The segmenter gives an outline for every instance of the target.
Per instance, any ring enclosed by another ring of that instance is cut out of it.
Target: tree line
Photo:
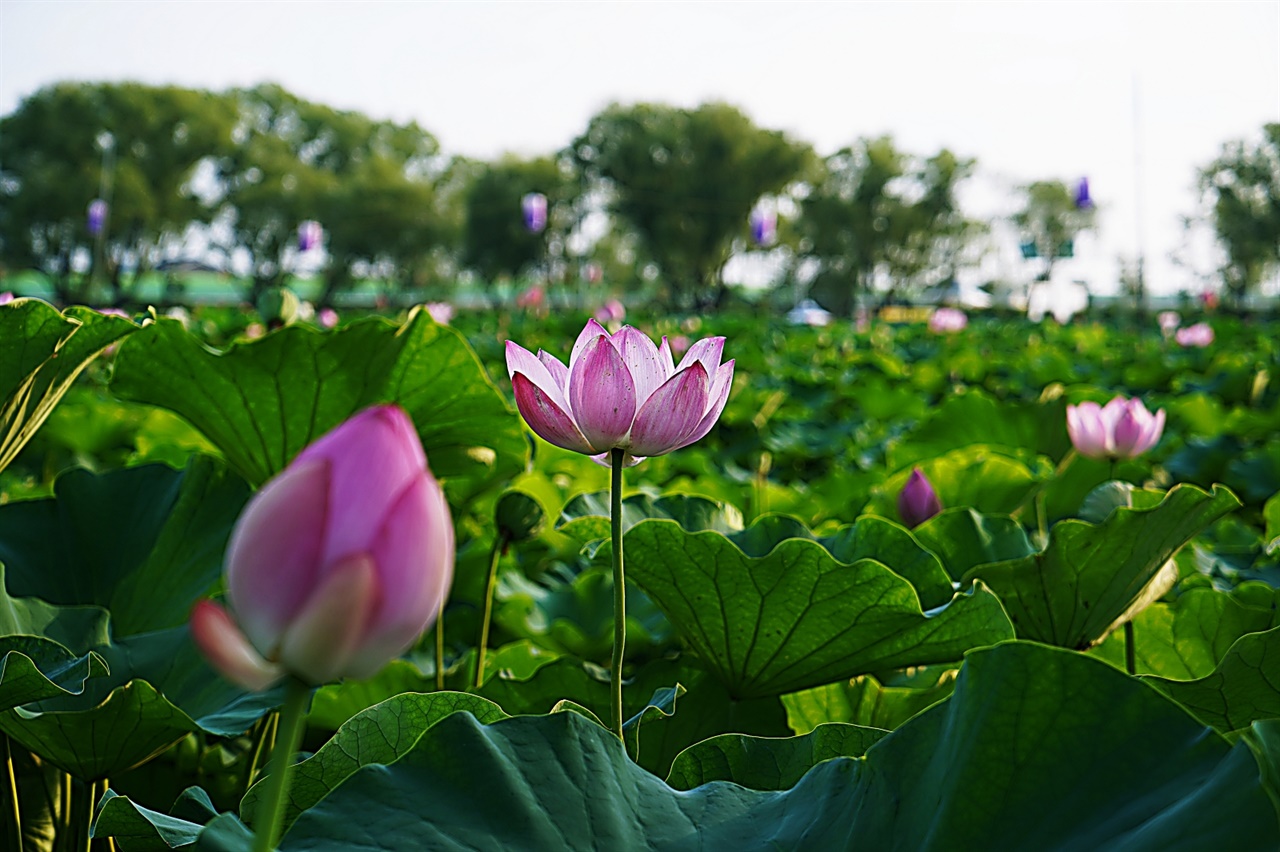
[[[607,106],[563,150],[544,156],[483,162],[443,153],[435,136],[414,123],[400,124],[310,102],[272,84],[220,92],[124,83],[62,83],[36,92],[0,121],[0,271],[37,270],[46,275],[60,303],[85,301],[96,281],[113,303],[127,303],[138,280],[164,260],[182,256],[198,232],[207,251],[248,264],[248,300],[282,284],[297,256],[299,227],[312,220],[323,224],[322,304],[363,278],[415,293],[468,272],[487,283],[530,273],[564,279],[589,262],[616,284],[639,286],[651,279],[668,307],[696,309],[717,305],[725,297],[724,265],[736,251],[780,248],[794,271],[805,267],[810,293],[825,306],[846,316],[866,293],[900,293],[944,283],[967,261],[990,224],[966,217],[957,203],[957,188],[974,173],[976,162],[945,149],[926,156],[902,151],[889,136],[862,139],[824,158],[805,142],[756,125],[736,107],[718,102],[687,109],[647,103]],[[1228,296],[1243,297],[1280,262],[1280,125],[1267,125],[1262,143],[1232,142],[1199,175],[1228,262],[1223,274]],[[1051,179],[1022,187],[1022,206],[1013,218],[1028,251],[1052,264],[1093,221],[1088,194]],[[521,201],[533,193],[546,200],[546,225],[532,228],[520,218]],[[752,213],[769,221],[752,230]],[[774,230],[773,209],[785,211]]]

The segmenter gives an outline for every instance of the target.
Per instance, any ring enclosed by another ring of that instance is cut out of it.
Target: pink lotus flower
[[[1089,458],[1108,459],[1134,458],[1152,448],[1159,441],[1165,421],[1165,413],[1163,409],[1152,415],[1140,400],[1117,396],[1104,406],[1090,401],[1067,407],[1067,422],[1070,439],[1077,452]]]
[[[595,312],[594,319],[603,325],[609,323],[622,321],[625,317],[626,312],[623,304],[618,299],[610,299]]]
[[[1157,316],[1157,321],[1162,333],[1166,337],[1172,335],[1179,326],[1181,321],[1180,315],[1175,311],[1162,311]]]
[[[897,505],[899,515],[906,526],[913,528],[938,514],[943,508],[937,493],[920,468],[915,467],[898,496]]]
[[[1190,326],[1178,329],[1175,334],[1175,340],[1181,347],[1190,347],[1203,348],[1212,344],[1214,340],[1214,331],[1208,323],[1201,322]]]
[[[518,307],[529,309],[530,308],[537,310],[543,307],[546,301],[546,291],[541,285],[537,285],[521,293],[517,298],[516,302]]]
[[[612,335],[593,319],[589,321],[572,348],[568,366],[543,350],[535,355],[509,340],[506,345],[507,363],[520,412],[533,431],[553,445],[594,456],[607,464],[607,455],[614,447],[625,451],[624,463],[630,467],[647,457],[665,454],[699,440],[708,433],[723,411],[731,387],[735,361],[721,363],[724,337],[705,338],[692,345],[677,367],[665,336],[660,347],[636,329],[626,325]]]
[[[936,333],[948,333],[961,331],[967,327],[967,315],[959,309],[948,307],[942,307],[935,310],[929,320],[929,329]]]
[[[446,302],[432,302],[426,304],[425,307],[428,313],[437,324],[448,324],[455,314],[454,306]]]
[[[382,405],[363,410],[304,449],[286,469],[265,484],[244,509],[232,533],[226,557],[226,582],[231,612],[208,600],[198,603],[191,617],[192,636],[207,658],[226,678],[249,689],[263,690],[288,673],[312,684],[370,676],[413,644],[436,617],[451,582],[454,557],[454,529],[441,487],[432,475],[411,420],[398,406]]]
[[[0,305],[8,304],[15,299],[14,293],[7,291],[3,292],[0,292]]]
[[[318,323],[322,328],[331,329],[337,325],[339,320],[339,314],[332,308],[326,307],[318,311],[316,318]]]

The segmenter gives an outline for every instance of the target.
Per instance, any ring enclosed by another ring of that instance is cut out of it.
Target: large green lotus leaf
[[[8,465],[45,420],[77,376],[98,354],[136,329],[132,322],[82,308],[73,308],[63,313],[46,303],[32,299],[18,299],[0,307],[0,471]]]
[[[1086,648],[1100,640],[1119,618],[1127,612],[1176,551],[1215,521],[1241,505],[1230,491],[1216,486],[1211,494],[1191,485],[1180,485],[1170,490],[1159,504],[1151,508],[1118,508],[1101,524],[1065,519],[1051,528],[1049,544],[1043,552],[1017,559],[977,566],[964,575],[963,582],[982,580],[999,596],[1020,637],[1069,648]]]
[[[863,512],[898,520],[897,499],[914,467],[919,467],[932,485],[945,508],[969,507],[988,514],[1008,514],[1018,508],[1038,485],[1052,476],[1053,468],[1046,458],[1026,451],[1005,450],[985,445],[973,445],[960,448],[901,470],[873,490]]]
[[[946,509],[912,530],[916,538],[938,556],[950,576],[958,580],[976,565],[1028,556],[1035,550],[1021,524],[1007,515],[983,515],[969,508]]]
[[[291,824],[298,814],[312,807],[361,767],[373,764],[391,764],[414,747],[417,741],[434,725],[451,714],[466,711],[485,724],[509,717],[498,705],[480,696],[455,692],[436,692],[431,694],[409,693],[398,695],[365,710],[352,717],[313,755],[295,766],[285,810],[285,827]],[[252,825],[256,819],[264,782],[259,781],[245,794],[238,811],[245,822]]]
[[[885,730],[839,723],[825,723],[801,736],[781,738],[754,737],[738,734],[724,734],[697,743],[677,755],[666,782],[677,790],[689,790],[713,781],[728,781],[753,790],[785,790],[795,786],[805,773],[820,762],[836,757],[859,757],[890,732]]]
[[[640,521],[651,518],[661,518],[675,521],[688,530],[716,530],[727,535],[742,530],[743,524],[741,513],[735,507],[694,495],[670,494],[655,498],[647,494],[634,494],[623,499],[623,533]],[[610,493],[606,491],[578,495],[566,503],[556,529],[588,545],[598,545],[610,536]],[[592,546],[589,551],[593,556],[597,548]]]
[[[1250,582],[1229,593],[1209,588],[1195,588],[1182,593],[1172,603],[1156,603],[1141,612],[1134,620],[1136,673],[1176,681],[1195,680],[1209,676],[1224,658],[1234,643],[1246,634],[1266,631],[1280,625],[1280,593],[1261,583]],[[1125,667],[1126,650],[1124,636],[1114,632],[1090,652],[1119,668]]]
[[[630,761],[614,735],[574,713],[512,718],[486,726],[463,712],[440,721],[394,764],[363,766],[295,821],[280,847],[286,852],[327,849],[520,849],[525,850],[810,849],[1193,850],[1274,850],[1280,842],[1280,827],[1247,744],[1231,747],[1148,686],[1083,655],[1024,643],[1011,643],[970,654],[952,697],[873,745],[864,758],[838,758],[819,763],[786,792],[752,791],[735,784],[713,783],[680,793]]]
[[[922,711],[952,694],[955,682],[955,670],[949,670],[940,676],[919,684],[896,686],[884,686],[874,675],[864,675],[848,681],[829,684],[782,696],[781,701],[787,712],[788,725],[796,734],[805,734],[823,724],[837,722],[893,731]]]
[[[1234,643],[1213,671],[1205,677],[1190,681],[1172,680],[1156,677],[1147,678],[1151,685],[1167,694],[1203,722],[1221,731],[1228,732],[1244,728],[1259,720],[1280,719],[1280,626],[1265,632],[1246,634]]]
[[[0,711],[47,698],[82,693],[86,679],[107,675],[107,664],[100,654],[86,649],[109,643],[108,618],[106,612],[96,607],[60,607],[35,598],[13,598],[5,591],[5,567],[0,563]]]
[[[263,693],[248,693],[224,680],[210,668],[192,642],[186,624],[175,628],[134,636],[92,649],[106,661],[110,674],[88,680],[82,692],[31,703],[0,714],[0,730],[22,746],[84,781],[105,778],[143,763],[190,733],[199,732],[221,736],[238,736],[281,701],[279,688]]]
[[[139,331],[119,352],[111,388],[118,396],[171,409],[196,426],[250,482],[258,485],[282,469],[302,448],[364,407],[381,402],[397,402],[413,417],[435,476],[468,479],[473,490],[521,471],[528,460],[528,445],[519,422],[461,334],[433,322],[425,311],[416,311],[402,328],[377,318],[357,321],[329,334],[301,326],[287,327],[221,353],[210,350],[175,322],[160,320]]]
[[[1278,813],[1280,813],[1280,720],[1267,720],[1254,723],[1248,731],[1244,732],[1243,738],[1254,752],[1262,769],[1263,785],[1271,797]]]
[[[112,837],[123,852],[169,852],[174,849],[192,848],[206,824],[218,814],[206,791],[198,788],[185,789],[168,815],[142,806],[110,790],[104,795],[93,823],[91,835],[96,838]]]
[[[1264,506],[1265,532],[1264,536],[1266,541],[1265,548],[1266,553],[1270,555],[1280,553],[1280,492],[1268,499]]]
[[[925,614],[914,586],[884,565],[869,558],[843,564],[816,542],[791,538],[778,542],[764,557],[751,557],[719,532],[687,532],[673,521],[649,520],[636,525],[624,536],[628,574],[657,603],[686,641],[738,699],[776,695],[879,670],[960,659],[966,650],[1012,638],[1012,628],[997,599],[979,585]]]
[[[727,535],[746,555],[753,557],[765,557],[780,542],[790,538],[818,541],[838,562],[853,563],[863,559],[873,559],[889,567],[912,584],[918,593],[922,607],[928,609],[944,604],[952,598],[954,591],[951,580],[938,558],[926,548],[905,528],[889,520],[869,515],[860,516],[853,524],[844,525],[828,536],[817,537],[798,519],[782,515],[767,515],[758,519],[747,529]],[[688,526],[682,525],[688,531],[696,531]]]
[[[1066,428],[1066,400],[1060,396],[1046,401],[1023,403],[997,400],[981,390],[971,389],[966,392],[950,395],[909,435],[890,447],[887,456],[890,468],[897,469],[973,444],[983,444],[1025,449],[1057,459],[1066,453],[1071,447]]]
[[[219,462],[207,457],[194,457],[184,472],[161,465],[149,465],[97,475],[84,470],[73,470],[57,479],[54,498],[10,503],[0,507],[0,563],[5,564],[7,592],[14,597],[36,597],[60,606],[97,605],[110,611],[113,634],[117,639],[185,623],[193,603],[217,585],[230,532],[249,494],[248,486]]]

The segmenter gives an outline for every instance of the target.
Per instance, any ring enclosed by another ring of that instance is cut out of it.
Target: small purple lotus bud
[[[752,238],[756,245],[764,247],[773,245],[776,239],[777,223],[776,213],[772,209],[757,208],[752,211],[749,219]]]
[[[107,202],[102,199],[95,199],[88,205],[87,222],[87,229],[90,235],[96,237],[102,234],[105,225],[108,211],[108,207]]]
[[[939,497],[919,467],[913,469],[899,496],[897,503],[899,515],[906,526],[913,528],[938,514],[943,508]]]
[[[1087,210],[1092,209],[1094,205],[1090,194],[1089,185],[1087,177],[1082,177],[1077,186],[1074,202],[1077,209],[1082,210]]]
[[[319,222],[312,220],[307,220],[298,225],[298,251],[307,252],[319,246],[323,238],[323,229]]]
[[[524,195],[521,202],[525,228],[532,233],[540,233],[546,228],[548,219],[548,205],[546,196],[541,193],[533,192]]]

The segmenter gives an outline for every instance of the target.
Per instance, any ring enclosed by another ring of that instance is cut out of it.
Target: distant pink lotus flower
[[[948,307],[942,307],[935,310],[929,320],[929,329],[936,333],[949,333],[961,331],[967,327],[968,320],[966,314],[959,309]]]
[[[326,307],[319,310],[316,317],[318,323],[322,328],[331,329],[337,325],[339,320],[339,314],[332,308]]]
[[[320,246],[324,234],[323,229],[319,222],[312,220],[308,220],[300,223],[298,227],[297,238],[297,247],[299,252],[308,252]]]
[[[594,316],[597,322],[603,325],[608,323],[619,322],[625,318],[626,311],[624,306],[618,299],[610,299],[600,308],[596,312]]]
[[[425,304],[425,307],[428,313],[435,322],[439,324],[448,324],[455,315],[455,311],[454,306],[446,302],[433,302]]]
[[[935,490],[920,468],[916,467],[912,471],[898,497],[897,504],[899,515],[905,525],[913,528],[940,513],[943,507]]]
[[[1208,323],[1202,322],[1190,326],[1178,329],[1175,334],[1175,340],[1180,346],[1202,348],[1207,347],[1214,342],[1214,330]]]
[[[540,284],[523,291],[517,298],[516,302],[518,307],[537,310],[541,308],[545,305],[546,297],[546,291]]]
[[[1175,311],[1161,311],[1157,317],[1157,321],[1163,335],[1167,336],[1172,335],[1179,326],[1181,321],[1179,313]]]
[[[14,293],[7,291],[3,292],[0,292],[0,305],[8,304],[15,299]]]
[[[1096,459],[1126,459],[1138,456],[1155,446],[1161,436],[1165,421],[1165,413],[1162,409],[1152,416],[1140,399],[1117,396],[1103,407],[1092,401],[1067,406],[1067,423],[1069,436],[1077,452],[1086,457]]]
[[[725,338],[706,338],[692,345],[677,367],[665,336],[660,347],[639,331],[627,325],[612,335],[593,319],[589,321],[572,348],[568,366],[542,350],[536,356],[510,340],[506,345],[507,363],[519,411],[533,431],[555,446],[590,455],[606,463],[610,449],[625,450],[624,464],[628,466],[691,444],[706,435],[722,413],[732,384],[735,361],[721,362]]]
[[[670,338],[669,343],[669,347],[674,355],[682,356],[688,349],[691,344],[690,338],[682,334]]]
[[[262,323],[256,322],[252,322],[246,326],[243,333],[245,338],[249,340],[256,340],[262,338],[266,332],[266,328]]]
[[[776,240],[777,230],[777,217],[776,212],[768,208],[756,208],[750,213],[749,222],[753,242],[758,246],[763,247],[772,246]]]
[[[288,673],[311,684],[371,676],[414,643],[437,616],[451,582],[454,557],[454,529],[441,487],[432,475],[411,420],[399,407],[383,405],[363,410],[303,450],[287,468],[265,484],[244,509],[232,533],[226,556],[227,609],[206,599],[197,605],[191,616],[192,636],[204,654],[225,677],[248,689],[263,690]]]

